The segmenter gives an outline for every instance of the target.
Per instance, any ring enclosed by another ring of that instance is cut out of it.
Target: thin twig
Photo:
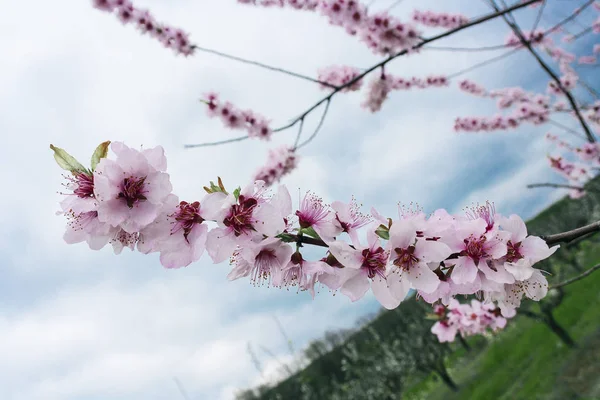
[[[585,189],[584,187],[575,186],[566,184],[543,183],[536,183],[534,184],[528,184],[527,187],[528,188],[548,187],[555,188],[564,188],[577,190],[582,191],[586,190]]]
[[[189,148],[204,147],[220,145],[225,144],[242,141],[249,138],[249,136],[245,135],[247,136],[242,136],[230,139],[222,140],[223,141],[212,142],[197,144],[188,144],[184,145],[184,148]]]
[[[531,31],[534,32],[539,24],[543,14],[547,1],[545,0],[544,0],[540,6],[540,9],[537,15],[536,19],[532,28]]]
[[[504,44],[500,45],[489,46],[479,47],[461,47],[439,46],[430,46],[424,47],[424,50],[428,50],[451,51],[455,51],[474,52],[489,51],[505,49],[509,46],[507,45]]]
[[[593,4],[595,0],[588,0],[587,2],[572,13],[572,14],[561,21],[553,27],[546,31],[546,33],[555,31],[565,24],[576,18],[579,14],[585,10],[585,9]]]
[[[556,121],[549,119],[548,122],[549,123],[554,125],[564,130],[569,133],[573,134],[573,135],[581,138],[585,140],[586,138],[580,133]]]
[[[584,36],[593,31],[593,26],[591,26],[589,27],[574,35],[573,34],[572,40],[574,41]]]
[[[584,278],[600,268],[600,264],[597,264],[591,268],[581,274],[577,276],[555,285],[550,286],[549,289],[555,289],[563,287],[578,281]]]
[[[591,130],[582,115],[575,100],[569,90],[564,87],[560,79],[556,74],[546,63],[533,48],[533,47],[525,38],[520,28],[514,23],[509,20],[506,15],[502,15],[502,17],[506,23],[513,31],[520,41],[523,46],[525,46],[534,57],[538,63],[548,74],[555,82],[557,86],[567,98],[580,122],[588,140],[591,143],[595,143],[596,140]],[[495,10],[499,12],[499,9],[493,0],[489,2]],[[510,12],[505,13],[510,16]]]
[[[302,133],[304,124],[304,120],[303,118],[300,122],[299,128],[296,137],[294,144],[293,149],[296,149]]]
[[[298,146],[294,146],[294,149],[297,149],[303,147],[313,140],[320,130],[324,122],[326,116],[328,112],[330,104],[331,104],[331,100],[327,100],[323,113],[319,122],[313,133],[308,139]]]
[[[190,400],[190,398],[185,390],[185,389],[179,379],[175,377],[173,377],[173,379],[180,392],[182,396],[185,400]]]
[[[275,314],[273,317],[280,331],[280,332],[286,341],[289,350],[292,357],[296,356],[295,355],[295,352],[292,341],[288,336],[283,326]]]
[[[273,66],[252,60],[246,59],[236,56],[235,56],[215,50],[194,45],[192,47],[197,50],[207,53],[213,54],[221,57],[256,66],[273,71],[281,73],[305,80],[320,84],[332,88],[336,89],[336,86],[320,80],[298,73],[291,71],[278,67]]]
[[[516,53],[522,49],[520,48],[516,48],[497,56],[491,58],[473,65],[469,67],[456,72],[447,76],[447,79],[452,79],[464,74],[471,72],[481,67],[489,65],[495,62],[499,61],[512,55]]]

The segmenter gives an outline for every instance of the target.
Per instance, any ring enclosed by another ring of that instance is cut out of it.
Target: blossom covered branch
[[[524,222],[516,215],[505,217],[497,213],[492,204],[474,207],[464,215],[451,215],[441,208],[428,216],[420,210],[399,208],[398,218],[385,218],[374,209],[364,215],[354,199],[347,203],[336,201],[328,205],[311,192],[307,193],[297,207],[292,207],[291,197],[285,186],[280,185],[274,193],[268,192],[263,181],[257,181],[243,188],[227,191],[221,179],[205,188],[206,195],[199,200],[183,201],[173,194],[169,176],[166,172],[167,163],[162,146],[138,151],[119,142],[103,142],[94,152],[90,168],[86,168],[64,150],[51,145],[57,163],[68,172],[60,213],[68,219],[64,238],[67,243],[87,242],[90,248],[97,250],[111,243],[116,254],[126,247],[144,253],[159,253],[161,263],[167,268],[185,267],[199,260],[205,251],[216,264],[229,259],[232,266],[228,279],[249,278],[253,284],[277,287],[296,287],[313,295],[318,286],[341,292],[355,302],[371,290],[384,308],[396,308],[412,288],[427,302],[449,305],[455,295],[481,294],[485,304],[495,304],[505,317],[511,315],[525,297],[538,301],[547,295],[548,285],[543,273],[534,265],[553,254],[558,247],[548,245],[568,241],[600,228],[599,223],[561,234],[539,237],[528,235]],[[313,245],[323,250],[321,257],[306,257],[305,245]],[[115,158],[108,158],[109,143]]]

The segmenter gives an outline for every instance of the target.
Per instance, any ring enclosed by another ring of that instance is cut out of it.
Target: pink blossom
[[[120,142],[113,142],[110,147],[117,156],[114,161],[104,157],[98,165],[94,173],[94,194],[98,204],[97,210],[99,222],[107,223],[114,227],[118,226],[128,233],[134,233],[147,226],[156,219],[172,189],[168,174],[164,172],[166,168],[166,161],[163,148],[159,146],[154,148],[141,151],[130,148]]]
[[[116,11],[116,15],[123,24],[135,22],[141,33],[149,33],[149,35],[162,43],[165,47],[173,49],[176,53],[186,56],[193,54],[195,47],[190,41],[188,34],[178,28],[174,28],[157,22],[154,17],[149,11],[134,7],[130,0],[92,0],[93,6],[98,9],[107,12],[112,13]]]
[[[280,181],[282,177],[290,173],[297,167],[298,160],[298,156],[295,151],[295,150],[287,146],[282,146],[275,149],[271,149],[269,152],[268,160],[266,165],[262,167],[255,173],[254,180],[261,180],[265,182],[268,187],[275,183]]]
[[[482,219],[472,220],[473,221],[462,222],[454,235],[442,238],[444,242],[449,245],[453,253],[459,253],[459,256],[455,259],[447,261],[454,267],[451,275],[452,281],[458,284],[463,284],[473,282],[477,275],[479,265],[495,259],[499,259],[506,254],[507,248],[501,237],[499,232],[496,230],[487,231],[487,222]]]
[[[282,282],[280,277],[283,272],[283,268],[288,264],[293,253],[293,248],[288,244],[282,242],[278,239],[274,238],[270,238],[256,244],[247,244],[242,248],[236,251],[232,258],[233,269],[228,276],[228,280],[233,280],[248,276],[254,284],[260,284],[266,281],[268,285],[273,281],[278,282]]]
[[[337,65],[333,65],[328,67],[323,68],[318,71],[318,80],[337,87],[343,86],[357,78],[362,73],[359,69],[354,67]],[[342,91],[347,92],[359,90],[362,85],[362,79],[360,79],[343,89]],[[332,89],[325,85],[321,85],[321,88],[326,89]]]
[[[425,293],[430,293],[436,290],[440,281],[439,277],[430,269],[428,263],[439,263],[447,258],[451,253],[450,247],[443,243],[435,240],[417,239],[417,227],[411,220],[399,220],[392,223],[388,245],[390,268],[390,272],[399,274],[399,279],[390,279],[390,285],[398,297],[403,298],[406,294],[406,283],[398,282],[403,280],[409,283],[411,287]]]
[[[251,110],[242,110],[238,108],[230,102],[221,102],[217,93],[213,92],[206,93],[201,101],[207,105],[207,115],[210,117],[219,117],[224,125],[230,129],[245,130],[250,138],[258,138],[264,140],[269,140],[273,132],[270,126],[270,121],[263,116]]]
[[[328,206],[324,204],[322,199],[318,197],[313,193],[307,192],[300,203],[299,208],[295,213],[298,218],[299,227],[303,229],[312,227],[317,233],[326,231],[332,223],[331,221],[332,213]]]
[[[224,199],[220,210],[216,213],[215,218],[219,226],[209,232],[207,240],[207,251],[215,263],[220,263],[229,257],[238,245],[246,245],[251,241],[260,239],[264,236],[272,237],[284,231],[285,225],[284,218],[291,214],[291,199],[286,187],[280,186],[276,195],[269,202],[266,196],[266,187],[263,181],[256,181],[255,183],[247,186],[240,193],[237,199],[232,193]]]
[[[385,77],[382,73],[382,75],[370,81],[368,88],[367,98],[362,104],[363,107],[368,109],[372,112],[376,112],[380,110],[383,103],[387,98],[389,93],[392,89],[393,82]]]
[[[205,196],[204,200],[190,203],[178,200],[177,196],[171,194],[165,204],[160,216],[151,224],[141,230],[138,245],[138,250],[143,253],[160,252],[160,262],[167,268],[175,268],[184,267],[199,260],[205,249],[208,226],[203,222],[218,213],[225,196],[223,193],[217,192]]]
[[[403,298],[397,298],[390,290],[387,283],[386,274],[386,266],[389,255],[389,253],[380,246],[379,238],[371,231],[368,235],[369,246],[366,248],[357,245],[355,249],[347,243],[340,241],[335,241],[330,244],[330,251],[340,263],[344,266],[343,273],[345,274],[341,288],[342,293],[350,298],[353,302],[358,300],[364,296],[370,287],[376,298],[385,308],[390,309],[396,308]]]
[[[440,27],[448,29],[454,29],[469,22],[468,17],[460,14],[439,13],[432,11],[423,11],[415,10],[412,17],[413,21],[429,27]]]
[[[581,56],[580,58],[579,56],[578,63],[581,64],[586,64],[590,65],[591,64],[595,64],[596,62],[597,61],[595,56]]]
[[[485,88],[484,88],[476,83],[468,80],[463,80],[459,82],[459,88],[464,91],[478,96],[485,96],[486,92]]]
[[[349,204],[338,201],[332,202],[331,207],[335,213],[335,214],[328,224],[321,224],[323,225],[317,228],[319,229],[318,233],[322,233],[327,238],[334,237],[342,233],[347,233],[350,237],[353,243],[358,243],[358,229],[366,225],[372,221],[371,215],[360,213],[360,207],[353,197]]]

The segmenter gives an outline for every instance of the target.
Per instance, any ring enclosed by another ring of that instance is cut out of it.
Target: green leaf
[[[296,242],[297,238],[296,235],[294,235],[287,233],[282,233],[274,237],[281,239],[279,240],[281,240],[286,243],[289,243]]]
[[[389,228],[382,224],[376,229],[375,233],[381,238],[385,240],[389,240],[390,235],[389,234]]]
[[[208,193],[222,192],[223,193],[227,195],[229,194],[225,189],[225,188],[220,177],[218,177],[218,185],[217,185],[212,181],[210,181],[210,187],[204,187],[204,190]]]
[[[234,190],[233,194],[236,200],[240,199],[239,198],[239,196],[241,191],[241,187],[239,187]]]
[[[316,239],[320,239],[320,237],[317,233],[312,227],[307,227],[309,228],[305,228],[301,229],[301,232],[311,237]]]
[[[95,150],[91,158],[91,171],[95,170],[97,165],[100,161],[103,158],[107,157],[108,152],[108,148],[111,142],[110,141],[106,141],[106,142],[101,143]]]
[[[51,144],[50,147],[54,152],[54,157],[59,166],[64,169],[74,174],[80,173],[89,174],[89,171],[73,157],[66,152],[66,151]]]

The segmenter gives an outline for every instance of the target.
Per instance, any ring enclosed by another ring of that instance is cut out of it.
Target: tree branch
[[[549,289],[555,289],[563,287],[575,282],[576,282],[584,278],[600,268],[600,264],[597,264],[591,268],[581,274],[577,276],[555,285],[550,286]]]
[[[221,52],[216,50],[193,45],[192,47],[196,50],[216,55],[225,58],[243,63],[253,65],[262,68],[292,76],[298,78],[316,83],[335,89],[336,86],[320,80],[301,74],[278,67],[273,66],[252,60],[246,59]]]
[[[287,125],[277,129],[279,131],[287,129],[293,126],[303,118],[325,102],[330,100],[336,94],[360,80],[370,73],[384,66],[389,62],[400,56],[405,55],[411,51],[418,49],[428,44],[446,37],[460,31],[498,17],[510,12],[527,6],[542,0],[529,0],[502,10],[499,10],[495,12],[473,20],[468,23],[435,36],[426,39],[414,46],[409,50],[403,50],[395,54],[388,57],[379,63],[367,69],[353,79],[335,89],[328,95],[317,102]]]
[[[596,221],[596,222],[573,230],[551,235],[544,236],[540,236],[549,246],[554,244],[561,243],[568,243],[575,239],[587,234],[594,232],[600,231],[600,221]]]
[[[582,191],[586,189],[583,187],[575,186],[564,184],[544,183],[537,183],[535,184],[531,184],[527,185],[527,188],[547,187],[558,188],[562,188],[573,189]]]
[[[591,143],[595,143],[596,140],[591,130],[583,117],[575,100],[569,90],[565,88],[556,74],[539,55],[533,48],[533,47],[526,39],[518,26],[510,21],[505,14],[510,15],[510,11],[502,15],[503,19],[519,39],[522,45],[525,46],[534,57],[543,70],[553,79],[557,86],[567,98],[572,108],[580,122],[588,140]],[[494,0],[491,0],[490,3],[497,12],[500,11]]]
[[[519,4],[491,13],[475,19],[465,24],[437,35],[424,39],[410,49],[403,50],[390,56],[367,69],[350,81],[340,86],[333,86],[306,76],[289,71],[233,56],[210,49],[195,47],[199,50],[209,52],[224,57],[276,71],[326,85],[333,89],[329,94],[318,101],[312,106],[295,118],[289,123],[273,130],[273,132],[279,132],[291,128],[299,122],[325,102],[329,103],[336,94],[364,78],[368,74],[384,66],[389,62],[401,56],[405,55],[426,45],[449,36],[460,31],[493,19],[508,13],[530,5],[543,0],[529,0]],[[212,146],[242,141],[248,138],[248,136],[244,136],[215,142],[205,143],[183,146],[186,148],[190,148]],[[511,51],[485,63],[491,62],[504,57],[516,51],[511,49]],[[301,147],[309,141],[298,146]]]

